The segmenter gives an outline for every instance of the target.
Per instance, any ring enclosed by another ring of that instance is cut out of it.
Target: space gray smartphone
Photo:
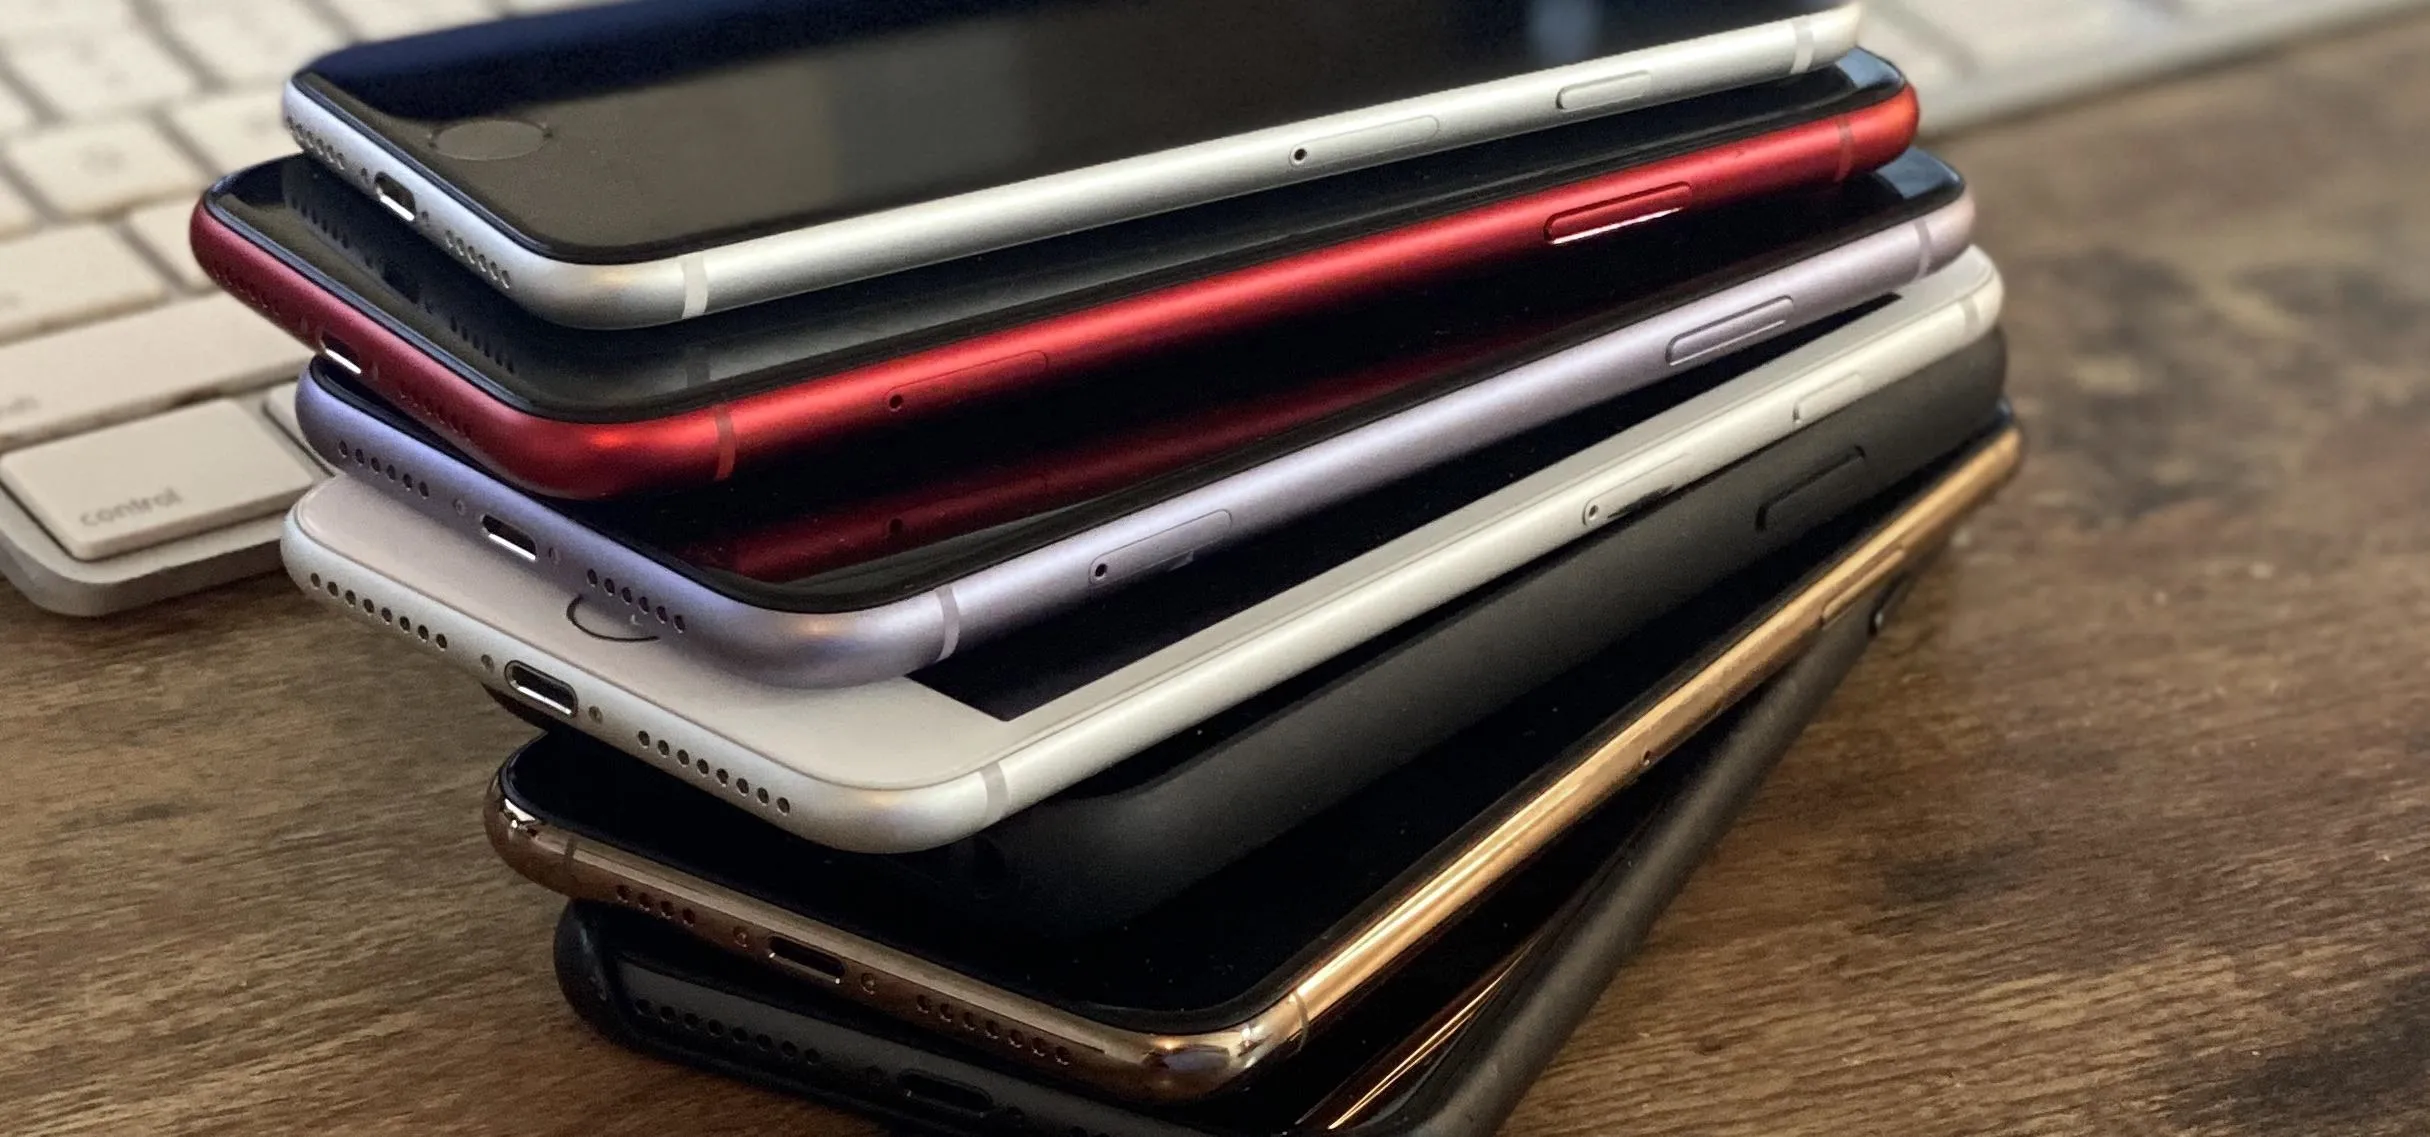
[[[1593,0],[1523,5],[1497,0],[1346,0],[1208,5],[1191,0],[832,0],[637,0],[349,47],[310,63],[286,88],[284,114],[300,145],[530,310],[561,323],[606,329],[662,323],[1350,170],[1807,71],[1854,48],[1859,12],[1839,0]]]

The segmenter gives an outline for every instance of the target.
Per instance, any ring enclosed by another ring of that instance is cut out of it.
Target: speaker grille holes
[[[756,791],[756,797],[758,802],[763,805],[769,804],[771,799],[769,792],[764,787]]]
[[[662,739],[656,743],[655,748],[659,755],[663,757],[669,756],[671,752],[671,748],[667,742]]]
[[[603,717],[601,712],[598,707],[594,705],[588,709],[588,717],[593,723],[597,723],[601,722]]]
[[[472,268],[503,290],[511,290],[511,276],[505,269],[477,250],[473,245],[451,229],[441,228],[441,245],[461,262]]]
[[[652,738],[649,732],[645,730],[637,733],[637,738],[642,746],[647,747],[651,744]]]
[[[1305,147],[1296,149],[1292,152],[1291,159],[1294,164],[1305,163],[1310,156],[1308,151]]]
[[[485,672],[494,671],[495,665],[493,658],[485,654],[479,659]]]
[[[789,814],[792,808],[788,798],[778,797],[775,803],[779,812],[785,814]]]
[[[597,590],[602,601],[621,602],[633,610],[635,619],[655,618],[662,624],[672,623],[679,631],[683,630],[684,619],[681,614],[673,612],[664,603],[655,603],[647,593],[635,593],[630,581],[620,584],[613,576],[603,574],[595,568],[587,568],[583,578],[589,586]],[[551,558],[555,559],[555,550],[551,549]]]
[[[721,768],[715,771],[715,778],[721,785],[729,783],[729,774],[725,769]]]
[[[748,794],[750,790],[747,778],[738,778],[735,783],[738,792]]]
[[[313,587],[305,591],[311,594],[322,594],[342,602],[350,612],[359,607],[367,618],[374,618],[410,638],[417,639],[441,651],[447,651],[448,641],[444,634],[433,633],[427,624],[419,623],[408,614],[399,614],[390,607],[381,605],[373,598],[346,587],[336,580],[313,571],[307,577]]]

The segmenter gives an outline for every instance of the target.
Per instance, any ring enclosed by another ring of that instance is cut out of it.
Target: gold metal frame
[[[618,904],[654,914],[710,943],[826,985],[847,999],[987,1048],[1053,1074],[1132,1099],[1178,1101],[1202,1097],[1299,1048],[1312,1025],[1395,967],[1503,878],[1798,655],[1823,625],[1875,593],[1884,582],[1923,559],[2011,476],[2023,457],[2022,435],[2012,427],[1990,440],[1835,560],[1685,682],[1608,735],[1577,748],[1568,770],[1535,797],[1470,842],[1439,872],[1372,917],[1307,969],[1282,998],[1239,1023],[1203,1034],[1165,1035],[1117,1028],[979,982],[941,966],[669,869],[629,852],[552,828],[508,802],[493,784],[486,821],[492,843],[509,864],[535,881],[569,897]]]

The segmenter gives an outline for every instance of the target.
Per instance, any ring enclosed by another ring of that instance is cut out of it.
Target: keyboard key
[[[1905,0],[1904,8],[1957,42],[1980,67],[1993,68],[2013,66],[2062,54],[2131,34],[2131,14],[2116,0],[2036,0],[2029,4],[1992,4],[1977,0]]]
[[[1900,69],[1910,83],[1921,90],[1936,88],[1955,80],[1959,73],[1955,63],[1943,52],[1926,46],[1918,37],[1897,24],[1869,13],[1860,31],[1860,45],[1865,49],[1883,57]]]
[[[273,82],[286,78],[310,60],[344,43],[342,36],[296,0],[209,0],[171,6],[163,15],[170,35],[218,78],[229,83]]]
[[[357,35],[366,39],[394,38],[445,27],[475,23],[495,18],[497,11],[485,0],[329,0],[329,4]]]
[[[64,118],[89,119],[141,108],[190,95],[196,83],[188,69],[138,28],[120,32],[33,38],[11,43],[3,52],[16,74],[36,96]]]
[[[159,275],[116,235],[98,225],[76,225],[44,231],[36,235],[0,243],[0,341],[136,307],[158,299],[167,292]],[[91,376],[78,377],[73,366],[61,374],[72,381],[93,381]],[[0,355],[20,350],[22,346],[0,349]]]
[[[125,0],[0,0],[0,39],[29,39],[61,33],[112,29],[133,24],[133,15]]]
[[[285,129],[278,89],[272,87],[216,96],[171,109],[167,117],[178,134],[219,170],[234,171],[294,153],[297,147]]]
[[[205,176],[153,126],[141,120],[124,120],[62,127],[13,140],[5,145],[6,155],[37,194],[56,209],[71,216],[95,217],[161,198],[188,196],[205,182]]]
[[[21,100],[4,87],[0,87],[0,138],[31,128],[34,120],[32,112]]]
[[[31,228],[37,219],[32,207],[4,183],[0,183],[0,238],[12,236]]]
[[[262,398],[262,410],[286,435],[309,454],[311,450],[305,440],[296,411],[297,383],[289,382],[266,391]]]
[[[291,376],[311,353],[233,298],[217,294],[188,300],[0,348],[0,451],[140,416],[201,397],[237,393]]]
[[[225,399],[185,407],[162,415],[0,456],[0,481],[75,559],[93,561],[141,549],[181,537],[276,513],[291,504],[317,480],[314,471],[273,433],[271,426],[247,408]]]
[[[169,268],[179,284],[190,290],[201,291],[212,287],[212,283],[194,258],[188,234],[192,205],[182,201],[172,201],[138,210],[128,216],[127,224],[138,244],[163,266]]]

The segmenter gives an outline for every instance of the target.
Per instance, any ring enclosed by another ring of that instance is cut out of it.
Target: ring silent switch
[[[916,401],[925,409],[957,402],[972,395],[989,393],[1046,371],[1050,359],[1044,352],[1031,351],[915,381],[892,389],[886,394],[885,405],[891,411],[902,411]]]
[[[1668,360],[1674,366],[1736,346],[1785,326],[1794,314],[1796,306],[1791,298],[1781,297],[1679,336],[1669,345]]]
[[[1866,458],[1862,449],[1852,448],[1774,496],[1758,509],[1756,519],[1758,529],[1762,531],[1785,529],[1796,531],[1820,524],[1862,500],[1866,469]]]
[[[1421,146],[1435,137],[1440,131],[1440,123],[1433,115],[1414,118],[1329,136],[1301,143],[1291,152],[1290,161],[1295,168],[1317,168],[1349,162]]]
[[[1563,112],[1612,107],[1641,99],[1652,90],[1651,72],[1639,71],[1576,84],[1562,89],[1556,94],[1556,105]]]
[[[1548,219],[1545,228],[1546,237],[1552,244],[1561,245],[1613,232],[1676,214],[1688,207],[1694,197],[1692,187],[1685,183],[1673,184],[1627,195],[1590,206],[1557,214]]]
[[[1798,400],[1793,409],[1793,424],[1810,423],[1848,405],[1865,392],[1865,376],[1860,372],[1852,372],[1829,381],[1820,388]]]
[[[1828,624],[1869,593],[1904,563],[1906,549],[1902,546],[1894,545],[1879,552],[1865,563],[1848,582],[1824,604],[1820,619],[1820,624]]]
[[[1622,483],[1591,498],[1581,511],[1581,523],[1590,528],[1602,525],[1637,511],[1647,503],[1668,493],[1673,487],[1673,470],[1682,460],[1675,457],[1665,461],[1653,469],[1630,477]]]
[[[1231,517],[1228,511],[1217,511],[1119,548],[1094,559],[1090,571],[1090,584],[1107,584],[1183,565],[1197,552],[1223,537],[1229,529]]]

